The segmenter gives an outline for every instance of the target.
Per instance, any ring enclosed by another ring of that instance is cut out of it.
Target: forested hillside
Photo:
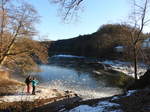
[[[130,41],[128,37],[127,31],[131,31],[133,28],[127,25],[113,24],[107,24],[102,26],[97,30],[97,31],[91,34],[87,35],[81,35],[77,37],[69,39],[60,40],[56,41],[48,42],[46,43],[49,44],[49,55],[54,54],[60,54],[60,53],[77,55],[81,56],[85,56],[103,58],[111,58],[120,57],[120,55],[125,55],[125,53],[121,54],[116,53],[114,49],[117,46],[122,45],[126,46],[130,46],[128,41]],[[148,37],[148,34],[142,34],[143,40]]]

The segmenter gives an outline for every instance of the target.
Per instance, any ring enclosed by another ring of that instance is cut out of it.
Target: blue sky
[[[130,0],[85,0],[82,5],[83,5],[83,11],[79,13],[79,16],[77,21],[73,21],[67,24],[63,23],[60,16],[59,17],[57,11],[58,7],[56,5],[52,4],[49,3],[48,0],[30,0],[29,2],[35,7],[41,17],[41,21],[37,26],[36,24],[36,28],[39,32],[40,38],[38,37],[35,38],[37,39],[41,39],[41,40],[45,39],[52,40],[65,39],[75,37],[80,35],[89,34],[90,34],[96,31],[100,26],[104,24],[119,23],[123,21],[126,21],[129,11],[130,4],[129,3]]]

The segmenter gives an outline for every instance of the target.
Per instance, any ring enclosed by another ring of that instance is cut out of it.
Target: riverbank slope
[[[26,93],[26,87],[24,83],[16,80],[15,79],[7,78],[1,78],[0,81],[0,112],[8,111],[9,112],[14,112],[12,111],[19,112],[30,111],[36,108],[41,107],[47,104],[51,104],[56,103],[60,101],[66,100],[66,99],[70,101],[67,103],[66,101],[66,104],[71,103],[72,101],[72,103],[76,101],[81,100],[81,98],[77,96],[78,95],[70,91],[63,91],[55,89],[43,87],[42,86],[38,86],[36,90],[36,95],[33,95],[29,93]],[[54,104],[53,107],[55,107]],[[70,100],[73,99],[75,100]]]

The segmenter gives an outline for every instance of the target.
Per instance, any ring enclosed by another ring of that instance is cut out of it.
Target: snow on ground
[[[7,102],[22,101],[33,101],[37,99],[42,99],[53,98],[59,96],[64,96],[65,94],[66,93],[62,91],[58,91],[55,89],[46,89],[42,87],[38,87],[36,91],[36,95],[33,95],[25,92],[23,88],[22,90],[20,89],[16,94],[12,95],[8,95],[0,98],[0,103],[3,102]]]
[[[98,63],[101,63],[111,65],[112,68],[117,71],[122,72],[130,76],[134,77],[134,68],[132,64],[130,63],[132,62],[126,62],[115,60],[111,61],[113,60],[106,60]],[[139,64],[138,65],[138,78],[144,74],[147,68],[147,66],[145,64],[141,63]],[[57,57],[72,58],[86,58],[82,56],[69,55],[65,54],[58,54],[60,55],[55,55],[52,57]]]
[[[121,112],[123,111],[119,109],[113,110],[110,108],[114,107],[118,107],[121,105],[114,103],[112,103],[108,101],[101,101],[103,102],[99,102],[97,106],[82,105],[79,106],[69,111],[70,112],[109,112],[107,111],[112,112]]]
[[[125,95],[121,96],[115,96],[110,100],[112,101],[120,99],[122,97],[126,97],[130,96],[136,92],[138,91],[136,90],[131,90],[127,91]]]
[[[128,92],[127,90],[126,96],[130,96],[138,90],[129,90]]]
[[[70,112],[100,112],[102,109],[98,107],[93,107],[86,105],[81,105],[69,111]]]
[[[96,106],[82,105],[79,106],[74,108],[75,109],[73,109],[68,112],[124,112],[120,109],[120,105],[116,103],[110,102],[111,101],[118,99],[122,97],[126,97],[131,96],[134,92],[135,94],[136,90],[129,90],[131,91],[127,91],[126,95],[122,96],[114,96],[110,101],[106,100],[104,101],[100,101]]]
[[[59,55],[55,55],[52,57],[58,57],[71,58],[85,58],[82,56],[78,56],[72,55],[60,54]]]
[[[115,61],[107,60],[105,61],[99,62],[101,63],[111,65],[112,69],[117,71],[122,72],[130,76],[134,77],[134,68],[131,64],[130,62],[124,62],[116,60]],[[147,66],[144,64],[140,63],[139,65],[138,63],[138,77],[142,76],[146,71],[147,70]]]
[[[126,62],[115,60],[111,61],[113,60],[107,60],[100,62],[99,60],[99,64],[100,63],[111,65],[111,66],[113,69],[114,70],[125,73],[126,74],[130,76],[134,77],[134,68],[132,64],[130,63],[132,62]],[[138,66],[138,78],[144,74],[147,68],[147,66],[145,64],[141,63],[139,63]],[[58,54],[60,55],[55,55],[52,57],[57,57],[72,58],[86,58],[83,56],[78,56],[72,55],[62,54]]]

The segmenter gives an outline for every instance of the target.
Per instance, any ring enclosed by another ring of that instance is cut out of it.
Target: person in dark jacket
[[[38,83],[38,80],[35,79],[35,77],[33,77],[32,82],[32,94],[35,95],[35,89]]]
[[[32,79],[30,75],[25,79],[25,81],[27,88],[27,93],[30,93],[31,85]]]

